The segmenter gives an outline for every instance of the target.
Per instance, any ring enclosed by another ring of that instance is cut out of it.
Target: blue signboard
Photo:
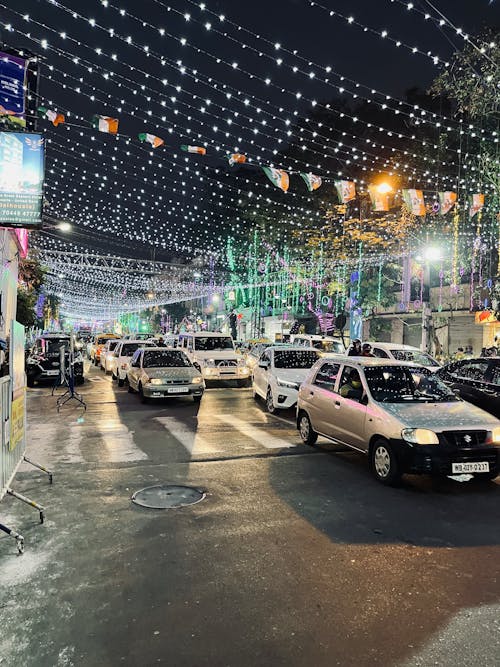
[[[13,123],[20,127],[26,127],[26,122],[25,114],[26,94],[26,69],[27,61],[22,58],[1,52],[0,53],[0,116],[6,116]]]
[[[9,132],[0,132],[0,227],[8,227],[37,228],[41,227],[42,221],[43,190],[44,178],[44,154],[45,140],[40,134]]]

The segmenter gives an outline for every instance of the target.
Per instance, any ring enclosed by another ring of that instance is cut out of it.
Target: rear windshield
[[[132,357],[136,350],[140,348],[152,347],[154,346],[152,343],[144,342],[136,343],[125,343],[121,349],[120,356],[127,357]]]
[[[318,353],[314,350],[281,350],[275,351],[274,358],[274,362],[275,368],[307,369],[312,367],[319,357]]]
[[[188,358],[183,352],[179,350],[158,349],[156,350],[149,350],[144,353],[143,364],[143,368],[168,367],[188,367],[192,365]]]

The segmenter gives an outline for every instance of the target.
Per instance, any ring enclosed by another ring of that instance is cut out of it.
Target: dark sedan
[[[463,399],[480,407],[500,419],[500,357],[482,358],[466,359],[449,363],[437,371],[437,375],[453,389],[457,391]]]

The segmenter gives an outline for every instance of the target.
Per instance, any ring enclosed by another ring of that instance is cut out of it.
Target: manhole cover
[[[192,487],[176,485],[157,485],[155,486],[147,487],[138,491],[133,494],[132,499],[134,503],[144,507],[158,509],[178,508],[199,502],[205,498],[206,494],[198,489]]]

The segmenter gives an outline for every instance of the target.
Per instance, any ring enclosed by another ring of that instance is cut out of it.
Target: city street
[[[29,422],[27,456],[55,471],[52,487],[44,474],[23,464],[12,487],[46,506],[46,521],[40,526],[37,512],[8,496],[1,504],[0,521],[16,528],[26,537],[26,554],[17,557],[14,540],[0,536],[0,664],[33,667],[80,665],[168,665],[174,667],[215,667],[371,665],[425,666],[497,665],[500,652],[500,481],[483,484],[407,477],[400,488],[387,488],[373,480],[363,456],[320,440],[314,449],[301,445],[292,410],[271,417],[262,402],[253,400],[251,390],[229,386],[208,389],[198,406],[189,398],[167,399],[145,405],[94,367],[81,390],[89,409],[85,413],[71,402],[58,413],[49,387],[28,389]],[[166,483],[191,485],[206,492],[206,498],[191,507],[163,510],[141,508],[131,502],[132,493],[144,487]]]

